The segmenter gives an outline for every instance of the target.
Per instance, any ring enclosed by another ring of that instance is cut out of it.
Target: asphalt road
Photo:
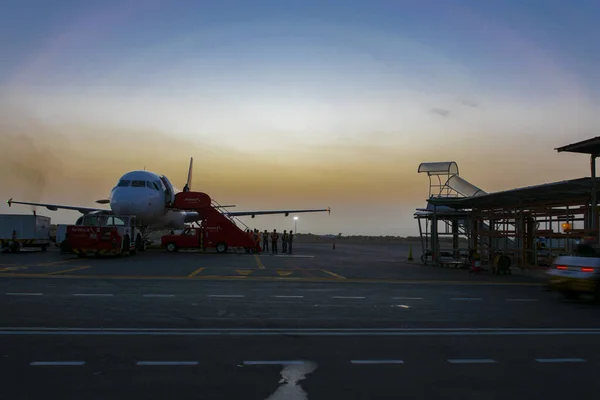
[[[0,259],[0,343],[1,399],[40,398],[257,399],[408,398],[519,399],[597,396],[600,386],[593,372],[600,367],[600,308],[585,302],[568,302],[544,290],[542,282],[533,276],[516,274],[510,277],[470,276],[466,272],[421,266],[362,250],[350,249],[334,257],[324,249],[304,249],[297,257],[179,254],[147,253],[140,257],[106,260],[81,260],[50,254],[19,255]],[[339,275],[315,275],[318,269]],[[279,271],[293,274],[259,275]]]

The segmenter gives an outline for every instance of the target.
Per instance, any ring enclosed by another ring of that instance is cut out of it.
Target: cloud
[[[459,100],[459,103],[465,106],[473,108],[480,108],[480,104],[474,101],[473,101],[462,99],[463,100]]]
[[[440,108],[434,108],[430,110],[433,113],[438,115],[442,117],[446,117],[449,116],[450,112],[449,110]]]

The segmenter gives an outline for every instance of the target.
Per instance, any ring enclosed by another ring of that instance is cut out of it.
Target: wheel
[[[144,251],[145,249],[145,243],[141,236],[142,235],[137,235],[135,245],[137,251]]]
[[[226,243],[224,242],[219,242],[218,244],[217,242],[216,249],[217,253],[224,253],[227,251],[228,247]]]
[[[172,252],[176,252],[177,250],[177,245],[174,243],[168,243],[166,246],[167,251]]]
[[[130,240],[129,236],[125,236],[123,244],[122,254],[129,254],[130,250]]]

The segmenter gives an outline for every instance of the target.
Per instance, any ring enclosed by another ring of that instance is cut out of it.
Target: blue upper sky
[[[598,63],[600,59],[600,28],[597,22],[600,16],[600,3],[592,0],[581,0],[571,3],[557,0],[471,1],[234,1],[83,1],[10,0],[2,3],[0,30],[2,53],[1,76],[3,83],[35,57],[44,54],[51,59],[43,66],[45,79],[50,80],[60,77],[76,82],[79,77],[100,79],[100,70],[126,64],[134,55],[162,47],[161,53],[171,55],[177,52],[177,42],[182,47],[177,59],[156,58],[152,70],[186,59],[225,56],[229,52],[260,47],[264,50],[246,55],[245,60],[258,63],[273,60],[287,67],[285,61],[310,65],[320,62],[297,53],[307,47],[321,47],[327,51],[339,44],[341,55],[352,50],[369,55],[389,64],[405,66],[419,60],[407,60],[404,55],[414,55],[414,50],[390,49],[385,42],[375,49],[365,35],[381,35],[382,39],[405,41],[465,67],[483,79],[493,79],[494,74],[513,76],[534,62],[550,62],[576,76],[582,84],[598,92]],[[185,47],[180,41],[192,36],[195,46]],[[420,65],[414,65],[406,70],[419,76]],[[44,77],[37,76],[33,82],[45,82]],[[318,51],[311,54],[316,57],[323,55]]]
[[[502,0],[277,1],[79,0],[5,0],[0,5],[0,132],[24,131],[39,135],[60,133],[112,145],[108,152],[114,176],[106,177],[111,183],[122,172],[151,160],[166,167],[171,160],[190,157],[186,148],[174,149],[167,158],[162,155],[172,140],[149,140],[148,132],[200,143],[203,155],[212,150],[219,156],[214,163],[229,163],[227,157],[254,157],[286,164],[309,189],[316,178],[330,180],[321,187],[339,192],[339,202],[351,201],[362,192],[367,202],[387,202],[371,231],[395,231],[398,224],[386,216],[413,194],[418,162],[457,160],[466,174],[487,191],[557,179],[556,174],[573,175],[577,164],[552,163],[544,156],[560,145],[597,135],[600,130],[600,3],[596,0]],[[122,138],[135,139],[148,152],[134,163],[129,154],[116,151],[129,145]],[[240,184],[239,170],[225,170],[219,181]],[[351,212],[347,218],[340,214],[340,226],[353,223],[358,231],[370,221],[358,222]],[[303,168],[314,168],[315,178],[308,179]],[[254,160],[255,170],[271,168]],[[398,189],[397,198],[390,197],[390,187]],[[298,190],[289,178],[289,191]],[[405,214],[410,222],[412,203]]]

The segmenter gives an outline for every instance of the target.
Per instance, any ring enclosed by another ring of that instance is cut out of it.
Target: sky
[[[331,215],[303,214],[298,221],[299,232],[416,236],[415,209],[426,205],[428,178],[416,172],[420,162],[457,161],[461,177],[489,192],[590,175],[586,157],[554,152],[555,147],[600,135],[600,3],[594,1],[521,0],[496,2],[464,0],[232,1],[125,0],[86,1],[6,0],[0,7],[0,192],[2,198],[90,206],[106,196],[124,172],[144,168],[167,176],[180,188],[185,183],[189,156],[195,159],[193,188],[207,192],[220,203],[237,204],[237,210],[331,207]],[[251,226],[261,229],[292,227],[293,219],[279,216],[251,219]],[[57,223],[73,222],[77,213],[37,210]],[[0,212],[29,213],[30,208],[1,204]]]

